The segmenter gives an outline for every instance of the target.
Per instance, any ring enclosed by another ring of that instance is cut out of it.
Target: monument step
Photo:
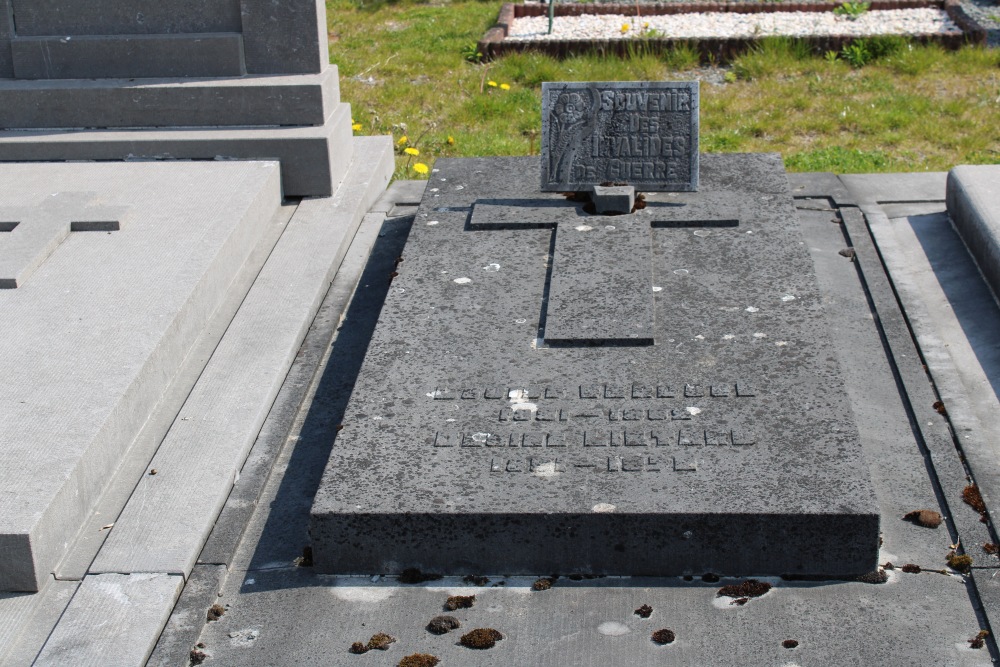
[[[73,131],[11,130],[0,132],[0,153],[4,161],[19,162],[154,160],[242,160],[277,159],[281,164],[281,185],[285,196],[330,196],[342,179],[353,156],[350,104],[340,103],[332,110],[324,125],[315,127],[271,127],[152,129],[116,129]]]
[[[322,73],[290,76],[249,76],[219,79],[178,78],[170,79],[87,79],[41,80],[0,79],[0,129],[84,128],[132,128],[225,126],[321,126],[339,102],[339,83],[337,67],[332,65]]]

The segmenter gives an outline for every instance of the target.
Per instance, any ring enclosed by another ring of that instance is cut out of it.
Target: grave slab
[[[949,172],[947,180],[947,209],[952,221],[978,265],[995,295],[1000,293],[1000,165],[958,166]]]
[[[100,206],[127,208],[126,223],[117,231],[68,235],[21,285],[0,291],[0,308],[6,315],[0,323],[0,400],[4,423],[0,444],[0,590],[35,590],[56,564],[95,502],[193,341],[224,298],[231,282],[261,237],[263,225],[274,217],[280,202],[279,166],[272,162],[165,164],[1,165],[0,200],[7,209],[25,208],[58,193],[83,193]],[[179,190],[189,195],[182,199],[171,196]],[[0,237],[0,254],[8,241]]]
[[[557,285],[561,221],[579,219],[576,205],[541,194],[537,159],[440,160],[430,182],[314,502],[310,530],[318,569],[335,573],[397,573],[410,566],[445,574],[568,572],[641,575],[736,573],[830,575],[870,571],[876,564],[879,522],[875,499],[838,365],[830,346],[812,264],[797,226],[780,157],[704,155],[701,160],[701,192],[648,194],[648,207],[629,216],[589,216],[588,226],[633,224],[651,239],[649,259],[635,260],[630,247],[594,244],[592,273],[575,296],[598,309],[617,298],[653,297],[653,342],[583,339],[567,345],[546,345],[548,288]],[[649,281],[606,288],[600,277],[605,265],[631,264]],[[506,207],[518,225],[483,217]]]

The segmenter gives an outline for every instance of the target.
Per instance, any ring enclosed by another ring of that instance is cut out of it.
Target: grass
[[[893,40],[869,44],[870,61],[855,68],[841,57],[825,58],[793,40],[773,39],[735,61],[725,72],[699,68],[696,54],[687,47],[654,56],[639,49],[625,59],[588,54],[561,60],[530,53],[512,55],[484,65],[466,61],[470,47],[495,20],[500,3],[460,0],[444,4],[399,0],[393,3],[338,0],[328,3],[332,61],[340,67],[341,98],[352,103],[353,119],[362,126],[358,134],[392,134],[396,143],[405,135],[407,144],[398,146],[396,177],[420,178],[413,166],[418,163],[430,165],[439,156],[537,155],[540,126],[540,89],[542,81],[683,80],[711,74],[701,87],[701,151],[781,152],[790,171],[834,171],[840,173],[945,170],[957,164],[1000,163],[1000,51],[969,47],[955,52]],[[420,156],[405,155],[404,146],[418,148]]]

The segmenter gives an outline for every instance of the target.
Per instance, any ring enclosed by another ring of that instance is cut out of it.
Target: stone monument
[[[329,65],[325,4],[316,0],[216,0],[211,2],[131,0],[71,3],[60,0],[1,0],[0,15],[0,161],[120,160],[127,159],[234,159],[275,158],[281,162],[283,194],[293,196],[328,196],[343,178],[352,156],[350,108],[340,103],[337,69]]]
[[[552,572],[625,575],[752,574],[831,576],[874,570],[879,546],[879,514],[847,394],[825,327],[812,261],[801,239],[783,166],[778,155],[696,155],[697,88],[688,84],[627,84],[546,84],[542,125],[549,128],[542,157],[438,160],[313,504],[311,529],[316,565],[327,573],[397,573],[409,567],[442,574],[535,574]],[[633,210],[600,216],[578,193],[610,177],[616,159],[626,188],[645,183]],[[643,153],[637,161],[614,157],[619,142]],[[587,131],[564,130],[597,115]],[[685,141],[668,140],[666,126]],[[631,126],[649,130],[625,136]]]

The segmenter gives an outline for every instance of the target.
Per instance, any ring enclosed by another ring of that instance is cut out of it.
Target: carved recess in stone
[[[584,191],[602,183],[625,183],[647,191],[697,191],[698,185],[699,84],[692,82],[543,82],[542,123],[542,191]]]

